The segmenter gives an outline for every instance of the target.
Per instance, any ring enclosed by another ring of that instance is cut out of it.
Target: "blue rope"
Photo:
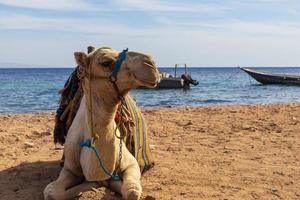
[[[119,55],[116,61],[114,68],[112,72],[112,76],[111,74],[112,77],[116,77],[118,72],[119,72],[119,71],[121,67],[122,62],[124,61],[126,57],[126,53],[128,52],[128,48],[127,48],[123,50]]]
[[[101,159],[100,153],[96,147],[95,146],[91,144],[91,140],[89,139],[85,140],[83,140],[80,142],[80,146],[81,148],[86,147],[91,148],[95,153],[101,167],[105,173],[106,175],[110,176],[113,181],[120,181],[121,179],[119,175],[115,174],[111,174],[106,168],[103,163]]]
[[[87,140],[82,140],[80,143],[80,147],[82,148],[86,146],[87,147],[91,147],[91,140],[89,139]]]

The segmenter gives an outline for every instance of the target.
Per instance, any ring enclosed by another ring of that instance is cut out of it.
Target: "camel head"
[[[74,52],[76,62],[80,69],[85,74],[84,79],[83,86],[85,93],[88,91],[89,81],[91,81],[93,95],[101,94],[108,94],[112,98],[117,97],[116,91],[111,82],[108,78],[112,75],[112,72],[114,68],[119,55],[119,52],[113,49],[106,47],[99,48],[97,49],[93,47],[88,47],[88,54],[81,52]],[[121,94],[125,95],[130,89],[135,88],[142,86],[151,87],[155,87],[159,80],[159,74],[154,62],[151,56],[142,53],[130,51],[126,53],[126,56],[121,65],[120,69],[117,74],[116,78],[116,84]]]

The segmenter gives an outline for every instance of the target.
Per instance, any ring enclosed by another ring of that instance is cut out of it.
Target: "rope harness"
[[[122,157],[122,144],[124,137],[124,136],[120,131],[120,136],[117,135],[117,131],[119,126],[120,126],[120,120],[118,123],[114,131],[114,135],[120,140],[119,147],[119,158],[118,166],[114,172],[115,173],[110,173],[107,169],[102,161],[100,151],[96,148],[95,143],[99,138],[98,134],[94,132],[93,125],[93,116],[92,112],[93,110],[92,97],[91,90],[92,92],[91,77],[91,64],[89,64],[89,71],[88,75],[89,83],[89,119],[90,117],[89,123],[91,130],[91,139],[83,140],[79,143],[81,148],[86,147],[91,148],[94,152],[95,153],[101,167],[105,174],[109,176],[112,180],[116,181],[121,180],[120,176],[116,173],[121,170],[120,169]],[[121,119],[123,112],[123,108],[122,104],[126,103],[125,102],[124,96],[121,94],[119,89],[116,83],[117,79],[117,75],[121,67],[123,61],[125,60],[127,52],[128,52],[128,48],[125,48],[119,55],[115,63],[112,73],[109,77],[96,77],[101,79],[108,80],[112,83],[115,90],[121,102],[120,111]]]

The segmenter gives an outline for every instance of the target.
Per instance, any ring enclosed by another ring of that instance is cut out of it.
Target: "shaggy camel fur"
[[[48,184],[44,190],[44,198],[47,200],[53,199],[57,200],[70,199],[78,196],[81,192],[89,190],[93,187],[108,186],[112,189],[121,194],[124,199],[137,200],[140,198],[142,190],[140,181],[141,173],[137,161],[127,149],[124,143],[122,145],[122,159],[120,165],[120,175],[123,181],[112,181],[100,166],[95,154],[91,149],[86,147],[80,148],[80,141],[88,139],[91,139],[91,128],[89,124],[90,117],[89,116],[90,101],[89,97],[91,96],[93,104],[92,116],[94,132],[100,137],[95,143],[96,148],[101,152],[101,158],[104,165],[110,173],[114,172],[119,164],[119,144],[120,140],[115,136],[114,132],[116,125],[114,117],[120,102],[117,92],[110,81],[98,77],[110,77],[119,53],[111,48],[101,48],[91,52],[88,55],[82,52],[74,52],[77,65],[87,73],[91,72],[90,79],[86,75],[83,79],[83,86],[84,94],[79,109],[73,122],[68,132],[65,145],[65,162],[58,179]],[[159,73],[153,61],[150,56],[141,53],[129,51],[126,56],[117,75],[117,79],[116,83],[122,95],[126,95],[130,89],[142,86],[153,87],[159,82]],[[91,95],[89,95],[89,81],[91,82]],[[116,135],[120,135],[119,130]]]

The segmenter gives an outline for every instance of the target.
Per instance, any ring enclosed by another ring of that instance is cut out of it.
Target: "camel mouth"
[[[138,83],[142,86],[144,86],[150,88],[155,88],[157,85],[159,81],[155,81],[141,80],[137,80]]]
[[[156,87],[157,85],[160,81],[160,76],[157,68],[154,61],[150,59],[144,61],[144,65],[148,67],[152,72],[151,73],[155,76],[149,80],[148,78],[148,80],[144,79],[140,80],[143,84],[143,85],[147,87],[152,88]]]

